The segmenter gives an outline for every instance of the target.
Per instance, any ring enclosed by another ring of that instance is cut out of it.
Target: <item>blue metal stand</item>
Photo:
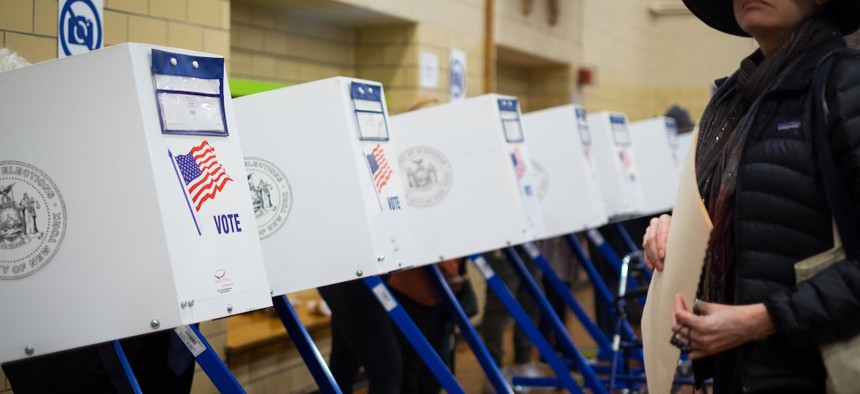
[[[439,269],[437,265],[427,265],[424,269],[434,287],[442,300],[443,305],[449,315],[457,323],[463,336],[466,340],[484,371],[488,379],[493,386],[497,393],[503,393],[514,394],[512,389],[501,372],[498,365],[495,363],[486,347],[479,337],[477,332],[457,301],[447,282]]]
[[[568,365],[560,358],[547,340],[541,334],[538,328],[522,307],[516,300],[507,287],[491,268],[482,255],[478,254],[469,257],[487,281],[487,285],[491,288],[511,314],[515,321],[531,340],[541,354],[556,374],[561,386],[576,394],[584,392],[571,376]]]
[[[403,334],[438,380],[447,393],[454,394],[465,394],[465,392],[457,382],[453,375],[405,311],[396,300],[379,277],[373,276],[363,280]]]
[[[597,229],[588,229],[587,234],[588,238],[592,243],[600,252],[609,263],[616,275],[620,276],[622,263],[621,259],[612,247]],[[629,288],[634,289],[640,285],[632,278],[628,278],[627,284]],[[645,302],[645,297],[643,296],[638,299],[643,306]],[[607,305],[615,305],[611,303]]]
[[[624,226],[620,223],[614,223],[613,227],[622,239],[628,249],[628,253],[632,253],[636,252],[640,250],[636,243],[633,240]],[[646,267],[643,267],[642,271],[645,276],[650,283],[652,277],[652,271]]]
[[[547,280],[555,293],[560,297],[567,307],[571,309],[577,318],[598,346],[598,358],[604,360],[609,360],[613,355],[612,345],[606,334],[597,326],[575,298],[568,285],[560,279],[550,265],[549,261],[542,255],[536,245],[530,242],[523,245],[524,250],[534,263],[541,271],[543,278]]]
[[[142,391],[130,365],[130,364],[120,344],[119,340],[112,341],[112,346],[117,357],[121,365],[127,379],[132,389],[135,394],[142,394]]]
[[[566,357],[584,378],[585,384],[594,393],[606,393],[605,388],[590,365],[571,339],[564,324],[553,309],[546,298],[542,293],[538,284],[528,271],[518,253],[513,247],[505,248],[506,256],[520,279],[521,285],[525,287],[537,305],[541,314],[548,322],[553,330],[558,344]],[[547,262],[534,244],[529,243],[527,249],[530,256],[534,260],[540,260],[552,271]]]
[[[605,283],[601,278],[594,265],[583,249],[575,235],[571,234],[566,236],[569,244],[577,256],[582,266],[586,271],[595,291],[595,295],[601,298],[606,305],[615,306],[615,298],[613,294]],[[623,321],[622,332],[626,340],[633,341],[637,336],[628,321]],[[632,353],[634,357],[640,360],[645,360],[640,349]],[[600,357],[606,360],[611,359]],[[607,244],[604,240],[604,244]]]
[[[299,352],[317,384],[321,392],[325,394],[341,394],[341,391],[324,360],[309,334],[299,319],[294,309],[286,296],[283,295],[272,298],[274,307],[289,335]]]
[[[198,354],[195,358],[197,362],[216,387],[222,393],[231,394],[238,393],[245,394],[244,390],[223,362],[208,343],[195,325],[190,325],[189,327],[195,334],[201,345],[205,346],[205,350]]]

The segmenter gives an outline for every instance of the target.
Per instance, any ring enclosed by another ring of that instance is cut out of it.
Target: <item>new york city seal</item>
[[[293,203],[293,193],[289,182],[285,174],[274,164],[264,159],[252,157],[245,157],[248,184],[250,191],[260,239],[265,239],[279,230],[288,219]]]
[[[545,168],[541,164],[532,159],[533,179],[539,200],[543,201],[547,195],[549,186],[549,175]]]
[[[62,243],[65,234],[67,219],[65,205],[59,190],[56,185],[44,172],[29,164],[17,161],[0,161],[0,280],[20,279],[35,273],[44,267],[54,258]]]
[[[449,161],[440,151],[426,146],[417,146],[402,152],[399,157],[399,163],[402,170],[407,176],[405,195],[408,203],[416,207],[430,207],[443,200],[451,189],[454,175]]]

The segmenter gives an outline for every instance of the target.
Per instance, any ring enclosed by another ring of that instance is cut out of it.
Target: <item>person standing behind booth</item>
[[[494,362],[501,368],[504,364],[504,348],[503,344],[504,330],[507,325],[512,319],[508,311],[495,293],[487,286],[486,293],[486,302],[482,320],[478,330]],[[502,280],[532,320],[537,324],[540,313],[537,305],[520,282],[519,278],[501,250],[483,253],[484,257],[492,269]],[[537,377],[544,375],[537,364],[533,362],[533,353],[534,345],[522,329],[517,325],[514,330],[513,341],[513,365],[503,367],[504,375],[510,380],[512,376]],[[527,268],[532,276],[540,283],[539,271],[535,265],[526,263]],[[483,390],[485,393],[494,391],[489,381],[485,381]],[[525,263],[531,260],[521,252],[520,256]]]
[[[401,305],[445,363],[449,362],[452,355],[450,345],[453,334],[453,323],[442,306],[441,299],[423,269],[419,267],[391,273],[387,281],[388,286]],[[439,393],[441,385],[402,333],[398,332],[398,341],[400,345],[403,362],[403,372],[401,393],[420,394],[434,394]],[[455,294],[463,290],[466,281],[459,273],[460,260],[446,260],[437,264],[451,289]]]
[[[677,295],[672,327],[677,333],[673,344],[691,352],[697,384],[713,376],[715,393],[825,393],[828,378],[818,346],[850,338],[860,333],[860,262],[844,258],[807,280],[796,283],[795,263],[833,247],[833,212],[841,208],[830,204],[823,188],[846,188],[849,213],[838,218],[857,223],[860,213],[860,58],[857,53],[837,55],[824,86],[822,98],[827,105],[826,129],[818,129],[813,113],[825,110],[814,107],[813,90],[822,86],[809,81],[824,57],[846,46],[841,35],[852,33],[860,26],[860,0],[789,0],[745,1],[683,0],[687,7],[706,24],[724,33],[755,38],[760,48],[742,61],[737,72],[721,81],[701,120],[695,160],[695,171],[702,200],[714,225],[706,251],[697,300],[691,312]],[[653,219],[643,240],[647,263],[662,271],[671,216]],[[820,164],[827,158],[816,155],[815,146],[833,154],[834,181],[825,185]],[[857,245],[857,239],[844,239],[844,245]],[[826,146],[820,146],[815,136],[821,136]]]

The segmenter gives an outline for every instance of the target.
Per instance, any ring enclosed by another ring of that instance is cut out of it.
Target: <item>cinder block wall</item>
[[[129,41],[176,47],[213,53],[228,57],[230,48],[230,0],[104,0],[104,44],[111,45]],[[17,52],[32,64],[57,58],[58,0],[3,0],[0,4],[0,45]]]

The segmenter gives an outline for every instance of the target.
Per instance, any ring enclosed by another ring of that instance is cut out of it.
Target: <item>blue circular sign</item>
[[[462,98],[465,93],[466,85],[465,87],[466,72],[464,64],[458,59],[455,59],[451,62],[450,79],[451,98]]]
[[[59,29],[58,33],[63,53],[67,56],[84,53],[101,48],[103,39],[102,23],[99,11],[91,0],[72,0],[65,3],[61,11],[59,19]]]

